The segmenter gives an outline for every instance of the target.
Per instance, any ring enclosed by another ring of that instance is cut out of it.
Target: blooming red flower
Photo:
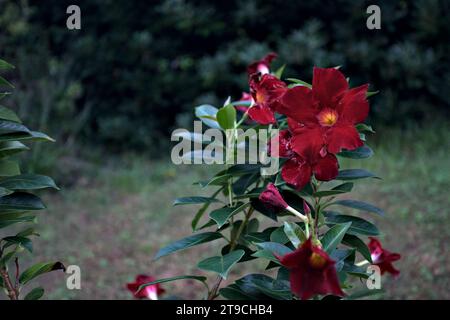
[[[397,253],[393,253],[383,248],[379,240],[373,237],[369,237],[370,241],[368,245],[369,249],[371,253],[371,257],[374,265],[380,267],[381,274],[384,274],[386,272],[390,273],[395,276],[399,275],[400,271],[395,268],[392,263],[400,259],[401,255]]]
[[[286,84],[274,76],[269,74],[259,75],[261,74],[253,74],[250,79],[250,90],[255,104],[247,111],[251,119],[261,124],[267,124],[276,123],[274,112],[279,106],[279,100],[286,90]]]
[[[311,237],[293,252],[278,258],[281,264],[290,270],[290,279],[291,291],[302,299],[308,299],[318,294],[332,294],[338,296],[344,296],[345,294],[340,287],[335,266],[335,262],[330,258],[328,254],[319,247],[312,244]]]
[[[297,154],[293,148],[293,138],[288,130],[284,130],[279,133],[278,137],[279,141],[279,150],[274,152],[271,149],[271,155],[276,156],[290,158],[282,167],[281,174],[284,181],[285,181],[299,190],[309,183],[313,173],[318,180],[325,181],[329,181],[335,178],[338,174],[339,165],[337,159],[333,154],[325,153],[321,150],[314,150],[315,146],[313,140],[311,143],[304,151],[304,156]]]
[[[263,58],[250,64],[247,68],[248,75],[250,76],[256,73],[266,74],[270,72],[270,65],[273,60],[277,57],[277,54],[272,52],[268,54]]]
[[[239,100],[239,101],[246,102],[253,102],[253,98],[251,94],[246,92],[243,92],[241,97]],[[248,110],[249,106],[247,105],[235,105],[235,107],[237,110],[245,113]]]
[[[370,109],[366,97],[368,84],[349,89],[346,79],[339,70],[332,68],[314,68],[312,90],[304,86],[296,86],[286,91],[281,100],[281,105],[277,111],[288,116],[300,124],[293,132],[294,137],[292,141],[293,149],[302,156],[310,149],[321,150],[324,146],[329,153],[336,154],[343,149],[352,150],[362,146],[363,142],[360,138],[359,134],[354,125],[365,120]]]
[[[150,276],[144,275],[136,275],[135,282],[127,283],[127,288],[134,296],[134,297],[139,299],[146,298],[153,300],[157,300],[159,295],[164,294],[165,290],[161,288],[159,284],[147,286],[142,289],[138,291],[138,290],[141,285],[155,281],[156,279]]]
[[[264,191],[260,194],[259,199],[262,202],[268,207],[275,210],[281,210],[285,209],[289,206],[288,205],[282,197],[278,190],[273,183],[269,183]]]

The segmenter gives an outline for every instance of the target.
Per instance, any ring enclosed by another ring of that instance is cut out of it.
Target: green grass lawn
[[[197,166],[175,166],[167,161],[156,162],[134,157],[123,157],[105,165],[92,166],[77,179],[76,185],[45,197],[49,208],[40,219],[40,237],[35,244],[36,259],[43,260],[59,259],[68,265],[75,264],[82,268],[82,290],[69,291],[65,285],[65,276],[61,273],[48,274],[40,280],[48,292],[46,298],[65,299],[69,298],[86,299],[127,299],[131,297],[124,287],[137,273],[148,273],[160,278],[184,274],[205,274],[195,268],[195,262],[216,253],[217,247],[213,244],[202,245],[152,262],[152,257],[160,246],[191,233],[190,222],[196,207],[172,207],[172,200],[180,196],[206,194],[210,192],[191,183],[209,177],[214,169]],[[369,143],[375,151],[375,157],[365,161],[345,161],[344,168],[365,168],[379,174],[383,179],[357,183],[351,198],[373,203],[386,210],[386,218],[373,217],[382,232],[382,239],[388,249],[402,254],[402,259],[396,264],[401,271],[400,278],[383,277],[383,284],[386,290],[384,298],[401,299],[450,298],[450,257],[447,246],[450,241],[449,190],[450,184],[448,130],[446,126],[440,126],[436,129],[398,131],[385,131],[378,141],[369,138]],[[202,287],[188,281],[164,285],[169,292],[187,298],[202,298]],[[249,262],[231,272],[230,281],[246,272],[262,272],[265,266]]]

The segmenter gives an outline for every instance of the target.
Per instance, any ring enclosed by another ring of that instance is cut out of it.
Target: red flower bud
[[[268,207],[272,209],[279,210],[287,209],[288,205],[284,200],[278,190],[273,183],[269,183],[264,191],[260,194],[259,199]]]
[[[303,206],[304,214],[306,215],[310,214],[311,210],[310,210],[309,206],[305,200],[303,200]]]
[[[140,299],[146,298],[153,300],[157,300],[159,295],[164,294],[165,290],[161,288],[159,284],[150,285],[145,287],[138,291],[139,287],[142,285],[155,281],[156,279],[150,276],[144,275],[140,275],[136,276],[135,281],[127,284],[127,289],[133,294],[135,298]]]

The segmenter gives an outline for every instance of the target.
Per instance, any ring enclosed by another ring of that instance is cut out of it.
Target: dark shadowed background
[[[246,64],[272,51],[279,53],[275,67],[286,64],[285,76],[311,81],[312,66],[329,67],[340,65],[353,87],[369,81],[371,90],[381,91],[371,101],[370,122],[378,133],[367,140],[377,155],[364,163],[352,163],[378,172],[385,180],[361,186],[357,191],[358,197],[375,202],[390,214],[380,222],[388,248],[404,255],[398,266],[403,273],[397,280],[386,278],[387,298],[450,298],[450,259],[445,245],[450,239],[449,190],[450,180],[448,153],[449,148],[450,34],[450,3],[444,0],[420,1],[264,1],[248,0],[210,1],[34,0],[22,1],[0,0],[0,57],[15,65],[16,69],[6,75],[16,87],[14,95],[1,103],[13,108],[30,128],[47,132],[58,141],[53,145],[35,145],[27,161],[28,171],[51,174],[63,188],[61,192],[47,195],[48,210],[41,219],[42,237],[36,244],[36,256],[49,259],[55,257],[70,264],[79,264],[83,270],[82,291],[67,291],[62,275],[49,275],[44,282],[51,298],[129,298],[123,285],[138,273],[148,273],[160,277],[196,271],[192,262],[209,251],[195,250],[151,264],[151,257],[160,245],[190,233],[189,224],[193,208],[173,209],[171,203],[174,198],[208,190],[192,190],[191,183],[210,174],[210,168],[173,166],[169,159],[171,130],[181,127],[192,128],[194,106],[204,103],[220,106],[230,94],[234,100],[247,90]],[[81,7],[82,30],[66,29],[66,9],[72,3]],[[366,9],[372,3],[381,7],[381,30],[368,30]],[[187,298],[199,297],[190,283],[166,285],[171,291]]]

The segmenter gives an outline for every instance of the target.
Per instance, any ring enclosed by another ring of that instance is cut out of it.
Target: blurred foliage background
[[[50,215],[44,217],[39,258],[55,258],[79,265],[85,270],[82,291],[68,291],[60,278],[47,279],[44,286],[51,287],[50,298],[128,298],[123,285],[138,273],[150,273],[160,277],[198,272],[188,261],[195,261],[215,248],[185,254],[152,266],[150,258],[160,245],[190,233],[189,222],[194,209],[172,210],[171,203],[174,198],[198,192],[189,189],[192,182],[209,176],[208,168],[176,167],[168,161],[171,131],[177,127],[192,128],[193,108],[202,102],[220,106],[230,93],[237,100],[248,87],[245,69],[248,63],[272,51],[279,53],[274,68],[287,64],[284,75],[311,81],[313,66],[329,67],[340,65],[353,86],[368,82],[381,93],[371,98],[370,122],[378,133],[368,141],[376,153],[374,158],[358,165],[381,174],[386,179],[356,191],[355,197],[375,203],[390,213],[387,219],[379,221],[387,247],[403,255],[400,265],[401,279],[388,285],[386,298],[449,298],[450,262],[445,245],[450,239],[449,196],[443,191],[450,189],[449,151],[450,31],[450,2],[446,0],[378,1],[324,0],[320,1],[250,0],[207,1],[197,0],[131,1],[127,0],[0,0],[0,57],[18,67],[6,76],[16,87],[13,95],[0,102],[13,108],[30,128],[46,132],[57,140],[56,145],[34,145],[27,170],[51,174],[64,189],[48,199]],[[77,3],[81,8],[82,30],[66,29],[66,7]],[[366,9],[372,3],[381,7],[381,30],[368,30]],[[186,297],[197,297],[183,283],[172,290]]]
[[[330,67],[340,64],[353,85],[369,82],[372,90],[383,92],[372,101],[371,121],[378,125],[405,127],[440,117],[447,118],[450,101],[447,93],[450,80],[450,26],[448,22],[450,3],[444,0],[377,1],[382,10],[382,30],[368,30],[366,26],[366,8],[372,2],[343,0],[335,1],[232,0],[228,1],[176,0],[154,1],[123,1],[101,0],[79,1],[51,0],[26,0],[16,1],[0,0],[0,55],[20,68],[11,75],[20,95],[16,95],[14,102],[27,123],[48,131],[71,147],[75,140],[101,147],[113,152],[134,150],[158,157],[169,144],[168,136],[174,127],[191,127],[194,106],[201,103],[220,104],[231,93],[236,100],[247,87],[245,69],[248,63],[273,50],[280,55],[275,65],[287,64],[285,75],[310,80],[313,66]],[[81,6],[82,30],[70,32],[66,27],[66,7],[75,2]]]

